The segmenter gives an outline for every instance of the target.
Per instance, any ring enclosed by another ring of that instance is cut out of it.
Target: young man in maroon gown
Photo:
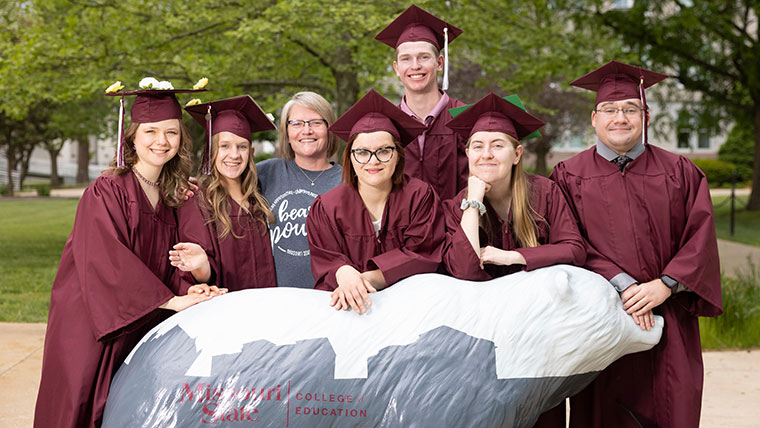
[[[408,115],[425,125],[425,131],[413,142],[405,147],[406,161],[405,172],[410,176],[431,184],[442,200],[450,199],[466,186],[468,174],[467,158],[465,152],[464,139],[445,126],[452,118],[449,109],[465,105],[445,92],[448,87],[448,42],[457,37],[462,31],[416,6],[412,5],[377,35],[375,39],[395,49],[394,71],[406,89],[399,107]],[[444,70],[442,91],[439,87],[437,77]]]
[[[591,385],[571,400],[571,427],[699,427],[703,378],[703,368],[697,316],[718,316],[722,311],[719,261],[709,188],[704,174],[688,159],[648,144],[646,129],[650,117],[643,90],[668,76],[613,61],[574,81],[572,85],[597,92],[595,108],[590,117],[598,139],[595,146],[556,166],[551,176],[563,190],[576,217],[587,246],[587,268],[603,275],[620,294],[624,309],[641,328],[651,329],[654,314],[662,316],[665,322],[661,341],[652,350],[624,356],[603,371]]]

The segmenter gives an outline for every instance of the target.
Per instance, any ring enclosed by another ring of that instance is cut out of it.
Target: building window
[[[698,140],[698,148],[701,149],[710,149],[710,135],[706,131],[702,131],[699,133]]]
[[[686,149],[690,148],[689,140],[690,134],[688,131],[682,131],[684,130],[680,131],[679,131],[678,135],[677,146],[680,149]]]

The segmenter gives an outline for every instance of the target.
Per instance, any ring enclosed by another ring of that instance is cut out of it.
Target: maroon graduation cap
[[[519,141],[543,126],[545,122],[524,111],[517,106],[492,92],[491,92],[465,110],[445,125],[465,138],[469,138],[473,134],[480,131],[495,132],[502,132],[513,137]]]
[[[602,102],[615,101],[636,98],[641,100],[644,110],[648,110],[644,90],[670,76],[655,72],[637,66],[633,66],[613,60],[593,71],[573,81],[570,85],[597,92],[595,106]],[[644,124],[644,142],[647,143],[647,136],[646,113],[643,118]]]
[[[117,167],[124,167],[123,121],[124,123],[124,96],[136,96],[131,109],[131,123],[149,123],[172,119],[182,120],[182,110],[176,98],[175,94],[180,93],[190,93],[207,91],[205,89],[142,89],[133,91],[111,92],[106,93],[107,96],[120,96],[119,121],[117,139]]]
[[[224,131],[230,132],[251,142],[251,133],[256,132],[277,129],[266,114],[250,95],[243,95],[185,107],[186,111],[206,130],[207,139],[203,159],[203,171],[206,175],[210,174],[211,140],[213,136]]]
[[[328,130],[347,142],[355,135],[361,133],[368,133],[380,131],[386,131],[395,137],[400,143],[403,148],[426,129],[424,124],[412,118],[374,90],[370,91],[342,115]]]
[[[443,48],[445,63],[442,90],[448,89],[448,43],[461,34],[462,30],[451,25],[413,4],[374,37],[375,39],[395,49],[402,43],[422,41],[433,44],[439,51]]]

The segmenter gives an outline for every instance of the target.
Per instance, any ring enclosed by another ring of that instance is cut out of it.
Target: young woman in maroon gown
[[[211,140],[206,147],[206,160],[203,165],[204,173],[200,180],[200,190],[191,203],[187,203],[178,210],[179,233],[180,241],[170,253],[171,264],[191,274],[195,281],[213,283],[233,291],[251,288],[275,287],[276,281],[272,251],[267,223],[274,220],[268,203],[258,190],[258,180],[251,140],[251,132],[276,129],[273,124],[250,96],[245,95],[186,107],[186,109],[199,123],[212,130]],[[205,118],[210,112],[210,124]]]
[[[343,155],[343,184],[315,199],[307,219],[307,229],[313,274],[316,280],[315,288],[332,291],[330,304],[338,310],[354,309],[357,313],[365,313],[371,301],[368,295],[413,274],[438,271],[441,259],[441,251],[445,233],[437,195],[427,183],[404,175],[404,146],[424,130],[424,125],[412,119],[376,92],[372,90],[330,127],[331,131],[348,142]]]
[[[85,190],[78,207],[72,232],[65,245],[52,291],[44,350],[41,381],[35,412],[35,427],[95,427],[100,425],[111,379],[132,348],[148,330],[160,322],[171,311],[179,311],[212,297],[207,286],[191,286],[188,294],[179,297],[176,291],[183,287],[166,259],[166,253],[177,240],[175,209],[182,201],[174,192],[182,192],[190,172],[192,141],[181,121],[182,111],[174,95],[175,90],[145,90],[120,93],[114,95],[137,95],[131,111],[132,123],[128,128],[112,165]]]
[[[443,259],[447,269],[454,277],[470,280],[485,280],[523,270],[531,270],[559,263],[566,263],[581,266],[585,259],[585,249],[574,219],[560,190],[553,182],[545,178],[524,173],[522,167],[523,148],[519,140],[541,127],[544,123],[508,101],[490,93],[456,117],[447,125],[467,139],[467,152],[470,175],[467,186],[453,199],[444,202],[447,236]]]

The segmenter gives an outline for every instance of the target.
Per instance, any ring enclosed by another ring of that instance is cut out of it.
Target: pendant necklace
[[[321,171],[313,180],[306,174],[305,170],[296,164],[297,167],[307,179],[311,184],[312,187],[315,186],[315,183],[317,180],[327,169]]]
[[[132,169],[133,173],[142,181],[146,184],[153,187],[158,187],[160,183],[160,181],[156,181],[154,182],[149,180],[139,173],[139,172],[133,165]]]

